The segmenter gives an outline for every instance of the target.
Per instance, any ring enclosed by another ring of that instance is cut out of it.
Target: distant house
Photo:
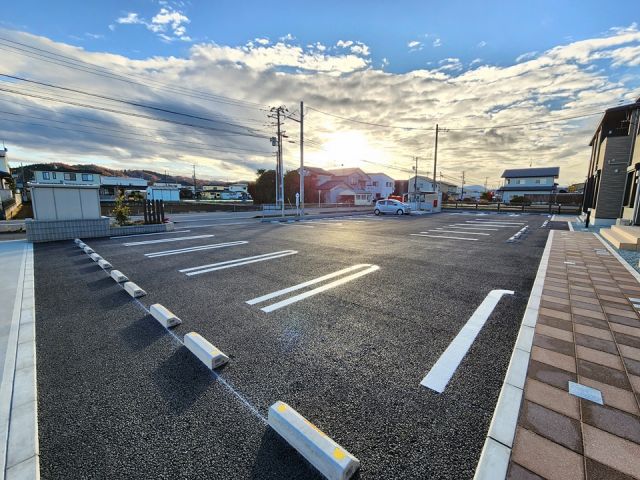
[[[410,177],[408,181],[408,192],[406,193],[412,194],[415,192],[419,193],[432,192],[436,192],[436,183],[429,177],[420,175],[416,176]]]
[[[141,192],[145,192],[148,185],[147,180],[141,178],[127,177],[114,177],[101,175],[100,178],[100,201],[112,201],[116,199],[122,190],[126,194],[134,191]]]
[[[638,176],[640,172],[640,149],[637,144],[640,133],[640,97],[634,103],[612,108],[606,110],[589,144],[592,148],[586,182],[584,190],[583,207],[584,212],[591,210],[591,221],[593,225],[613,225],[619,218],[634,225],[640,225],[640,211],[638,199]]]
[[[100,175],[90,171],[80,171],[66,172],[53,169],[51,170],[35,170],[33,183],[44,184],[55,184],[78,185],[100,185]]]
[[[382,173],[370,173],[366,174],[371,178],[371,184],[366,186],[366,190],[372,194],[372,200],[388,198],[393,192],[395,188],[395,182],[393,178],[386,174]]]
[[[465,199],[480,200],[482,196],[487,190],[484,186],[480,185],[465,185],[461,190],[460,199]]]
[[[13,193],[9,186],[9,180],[12,178],[7,158],[7,150],[7,148],[0,149],[0,201],[5,201],[9,200],[13,198]]]
[[[372,193],[367,190],[367,186],[372,183],[371,177],[358,168],[346,168],[330,170],[316,174],[317,181],[316,185],[319,192],[319,201],[325,203],[348,203],[356,205],[367,205],[371,203],[372,199]],[[330,176],[326,175],[327,172]]]
[[[180,189],[176,186],[159,186],[155,184],[146,188],[147,200],[161,200],[167,202],[180,202]]]
[[[509,203],[513,197],[525,197],[531,201],[548,201],[550,196],[557,192],[557,185],[555,182],[559,175],[559,167],[546,167],[542,168],[506,169],[502,175],[505,180],[504,185],[496,191],[504,203]]]

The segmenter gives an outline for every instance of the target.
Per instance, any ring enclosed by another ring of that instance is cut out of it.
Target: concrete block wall
[[[79,238],[89,238],[137,234],[144,233],[155,233],[174,230],[174,223],[114,227],[110,226],[111,218],[103,217],[99,219],[75,220],[49,221],[40,221],[28,219],[25,221],[25,225],[27,233],[27,240],[31,242],[43,242]]]
[[[110,219],[105,217],[98,219],[76,220],[46,221],[40,221],[28,219],[25,222],[27,234],[27,240],[31,242],[42,242],[78,238],[91,238],[108,236],[110,231],[109,227]]]

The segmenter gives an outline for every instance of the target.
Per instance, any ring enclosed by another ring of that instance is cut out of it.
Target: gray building
[[[504,179],[504,185],[497,190],[503,202],[508,203],[515,197],[524,197],[533,202],[548,202],[551,196],[555,194],[557,190],[557,185],[555,182],[559,175],[560,167],[545,167],[542,168],[506,169],[502,175]]]
[[[589,144],[592,148],[584,194],[583,207],[584,212],[591,210],[591,221],[593,225],[613,225],[621,218],[625,223],[640,224],[637,189],[640,170],[640,154],[635,146],[639,134],[640,98],[635,103],[612,108],[606,110]]]

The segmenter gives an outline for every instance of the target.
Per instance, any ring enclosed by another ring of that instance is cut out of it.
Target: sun
[[[370,145],[366,136],[360,132],[348,131],[350,132],[338,132],[329,134],[322,143],[322,149],[314,156],[318,163],[327,168],[348,167],[371,168],[371,162],[379,162],[381,159],[381,153]]]

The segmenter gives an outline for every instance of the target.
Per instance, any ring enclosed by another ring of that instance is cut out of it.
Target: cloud
[[[413,40],[407,43],[407,47],[409,48],[409,52],[419,51],[423,49],[423,43],[417,40]]]
[[[426,68],[399,73],[383,71],[388,64],[363,49],[354,54],[351,47],[364,45],[347,39],[321,52],[317,42],[299,46],[281,41],[264,45],[254,41],[240,47],[203,42],[191,46],[185,57],[160,56],[139,60],[109,53],[93,52],[26,33],[8,32],[12,39],[96,65],[127,79],[147,78],[168,88],[150,88],[47,63],[47,69],[32,56],[5,54],[2,68],[7,72],[112,97],[125,97],[137,102],[211,118],[203,123],[215,130],[205,130],[0,92],[0,109],[17,115],[3,114],[3,136],[12,140],[8,145],[11,162],[50,160],[98,164],[118,168],[167,169],[171,174],[188,172],[194,162],[204,178],[251,179],[256,168],[274,168],[268,138],[274,134],[265,113],[269,106],[284,104],[293,109],[301,99],[312,108],[361,121],[423,129],[373,128],[310,111],[305,121],[308,144],[304,157],[310,166],[331,167],[334,160],[318,146],[335,138],[338,132],[357,132],[368,141],[366,169],[381,170],[401,180],[411,175],[402,159],[421,151],[433,152],[431,127],[436,123],[447,129],[439,139],[438,164],[446,178],[465,170],[473,184],[487,176],[494,185],[505,168],[528,166],[532,153],[538,166],[560,166],[563,185],[583,179],[589,157],[588,143],[603,109],[631,99],[629,92],[640,89],[638,55],[640,35],[636,27],[624,27],[589,39],[558,45],[525,60],[505,65],[483,64],[479,58],[465,65],[457,57],[441,58]],[[562,118],[596,112],[586,118],[504,129],[495,127]],[[297,145],[285,145],[286,168],[296,168]],[[144,115],[156,114],[140,107],[114,107]],[[287,120],[284,126],[294,140],[298,125]],[[5,87],[14,88],[10,82],[2,82]],[[477,130],[455,130],[481,127]]]
[[[487,42],[483,40],[481,41],[476,45],[478,49],[479,48],[484,48],[487,44]]]
[[[143,25],[150,31],[157,34],[162,40],[169,42],[176,40],[189,41],[193,40],[187,35],[186,24],[190,24],[190,19],[183,13],[170,7],[163,6],[149,21],[143,18],[137,13],[133,12],[129,12],[124,16],[116,19],[116,23],[123,25]],[[109,29],[114,30],[110,24]]]
[[[356,42],[356,44],[350,47],[350,51],[355,54],[358,55],[364,56],[368,56],[370,55],[370,51],[369,47],[365,44],[361,42]]]
[[[539,53],[536,51],[530,51],[532,52],[527,52],[518,56],[515,60],[518,63],[529,60],[533,59]]]
[[[268,45],[270,42],[268,38],[256,38],[254,41],[259,44],[262,45]]]
[[[440,38],[436,38],[432,43],[432,46],[437,48],[438,47],[442,46],[442,42]]]
[[[116,19],[116,23],[121,24],[144,24],[144,21],[140,18],[138,14],[133,12],[129,12],[123,17]]]

